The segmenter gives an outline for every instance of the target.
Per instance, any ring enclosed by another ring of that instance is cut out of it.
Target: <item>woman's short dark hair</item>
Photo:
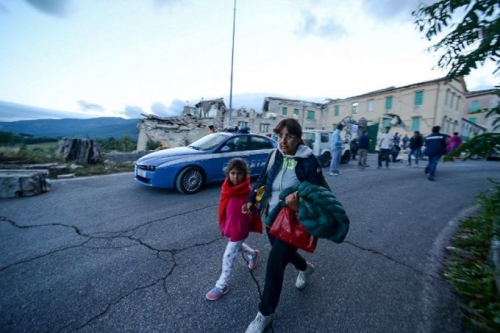
[[[289,134],[293,135],[301,139],[302,139],[302,128],[300,124],[296,119],[292,118],[287,118],[280,121],[273,130],[274,133],[278,134],[283,130],[281,129],[286,128]]]
[[[245,174],[245,178],[249,176],[250,174],[250,169],[247,162],[243,159],[239,158],[232,158],[228,163],[226,169],[225,167],[225,171],[226,177],[229,173],[231,169],[232,170],[235,169],[239,171],[243,171]]]

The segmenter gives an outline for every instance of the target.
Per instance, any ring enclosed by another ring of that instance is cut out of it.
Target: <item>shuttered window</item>
[[[417,106],[421,106],[423,103],[423,97],[424,91],[416,91],[415,94],[415,98],[414,105]]]
[[[392,106],[393,96],[387,96],[385,102],[385,108],[386,112],[392,109]]]

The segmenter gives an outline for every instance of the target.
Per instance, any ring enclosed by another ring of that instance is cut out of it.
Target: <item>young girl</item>
[[[259,251],[251,248],[243,242],[248,236],[250,231],[262,233],[262,223],[255,208],[254,214],[246,215],[242,213],[241,207],[247,202],[247,198],[251,190],[250,183],[250,174],[248,165],[243,159],[235,158],[229,161],[226,172],[227,176],[222,186],[218,214],[219,225],[223,236],[227,237],[229,241],[223,256],[222,268],[222,272],[214,287],[206,295],[206,299],[212,301],[218,299],[229,291],[227,283],[232,271],[233,263],[237,254],[242,251],[248,256],[250,269],[256,269],[259,255]]]

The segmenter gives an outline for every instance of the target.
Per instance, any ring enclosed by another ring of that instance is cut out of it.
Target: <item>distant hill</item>
[[[29,134],[38,137],[74,137],[96,139],[104,139],[111,138],[120,139],[127,136],[136,142],[138,135],[137,125],[141,119],[127,119],[116,117],[99,117],[101,118],[77,119],[49,119],[25,120],[10,122],[0,122],[0,131],[11,132],[17,134]]]

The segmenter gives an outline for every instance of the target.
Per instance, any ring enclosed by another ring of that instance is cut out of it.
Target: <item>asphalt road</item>
[[[131,173],[125,174],[55,181],[51,191],[35,197],[0,200],[0,332],[243,332],[256,315],[260,292],[263,287],[266,259],[270,248],[264,235],[252,234],[246,242],[261,251],[261,263],[255,271],[249,271],[243,258],[238,256],[230,283],[230,292],[218,301],[206,301],[204,297],[218,277],[226,241],[220,237],[216,219],[220,185],[212,186],[197,194],[188,196],[171,191],[149,189],[135,183]],[[276,332],[460,332],[459,311],[456,299],[440,275],[445,246],[462,217],[474,211],[476,194],[492,187],[486,177],[500,177],[500,163],[479,161],[440,163],[435,182],[427,181],[421,168],[407,167],[403,164],[392,164],[389,169],[376,170],[373,154],[366,170],[359,170],[354,162],[341,166],[341,176],[327,176],[328,181],[351,217],[351,228],[345,242],[340,245],[321,240],[314,254],[304,254],[317,268],[305,290],[299,291],[293,286],[298,273],[291,267],[287,268],[281,301],[271,331]]]

